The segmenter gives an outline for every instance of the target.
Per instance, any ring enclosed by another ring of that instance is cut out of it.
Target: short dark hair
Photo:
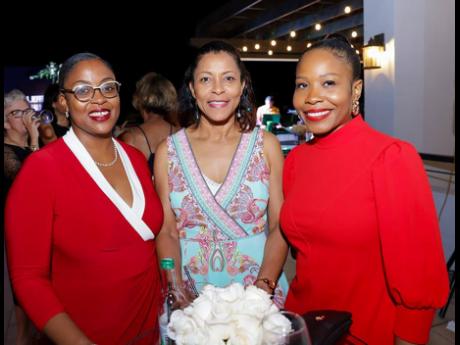
[[[180,118],[182,126],[188,126],[194,124],[198,124],[199,119],[195,115],[197,108],[196,102],[190,91],[189,85],[194,79],[194,73],[201,58],[208,53],[215,53],[224,52],[229,54],[235,61],[241,74],[241,82],[245,83],[238,108],[240,116],[236,118],[241,130],[245,132],[253,130],[256,124],[255,103],[251,79],[248,71],[243,63],[237,50],[231,45],[223,41],[215,40],[203,45],[197,52],[196,56],[184,74],[183,84],[180,91]]]
[[[302,56],[311,51],[317,49],[324,49],[328,50],[336,56],[346,61],[350,66],[352,70],[352,75],[353,81],[361,79],[361,63],[359,57],[354,48],[351,47],[351,43],[343,35],[337,34],[332,34],[334,35],[326,36],[324,39],[314,43],[308,48],[304,52]]]
[[[70,72],[76,64],[82,61],[95,60],[99,60],[105,64],[112,72],[113,70],[112,66],[108,62],[97,55],[87,52],[82,53],[78,53],[68,58],[62,65],[59,72],[59,80],[58,84],[60,89],[64,88],[64,83]]]

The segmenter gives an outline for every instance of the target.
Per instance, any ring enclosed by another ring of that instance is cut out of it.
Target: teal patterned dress
[[[188,277],[184,274],[184,280],[190,283],[190,277],[199,290],[207,283],[222,287],[238,281],[246,286],[252,284],[257,276],[262,262],[268,227],[267,220],[267,210],[269,195],[269,169],[263,156],[263,131],[256,127],[253,131],[242,135],[225,180],[214,195],[211,191],[198,166],[184,129],[167,138],[168,152],[168,167],[170,202],[175,215],[181,243],[182,264],[190,273]],[[281,308],[284,304],[288,288],[284,272],[280,277],[274,296],[274,302]]]

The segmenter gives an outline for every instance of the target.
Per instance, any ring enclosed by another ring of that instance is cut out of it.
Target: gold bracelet
[[[38,145],[31,145],[30,144],[29,149],[34,152],[38,150],[39,150],[39,149]]]
[[[276,286],[277,286],[276,282],[267,278],[259,278],[254,281],[254,284],[259,281],[261,281],[265,283],[271,290],[275,290]]]

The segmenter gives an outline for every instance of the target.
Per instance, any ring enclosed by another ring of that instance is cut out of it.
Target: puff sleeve
[[[436,211],[429,182],[421,159],[412,145],[402,142],[397,142],[388,146],[378,158],[372,169],[372,180],[375,196],[383,262],[389,293],[396,306],[395,335],[404,340],[415,343],[427,343],[435,309],[445,305],[448,293],[448,280]]]

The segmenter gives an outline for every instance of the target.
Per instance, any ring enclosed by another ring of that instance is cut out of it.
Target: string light
[[[249,51],[248,50],[247,46],[243,46],[242,50],[245,52]]]
[[[290,37],[294,38],[296,36],[296,32],[295,31],[291,31],[290,33]]]
[[[322,27],[320,23],[316,23],[318,24],[315,24],[315,30],[319,31],[319,29],[320,31]]]
[[[258,50],[260,49],[260,44],[256,43],[254,46],[255,49]]]
[[[269,56],[273,55],[273,51],[272,50],[268,50],[268,55],[271,55]]]
[[[276,40],[271,40],[270,44],[272,45],[270,46],[276,46],[277,43]]]
[[[356,31],[352,31],[351,36],[354,38],[358,36],[356,35],[358,35]]]
[[[307,48],[310,48],[312,45],[312,43],[308,42],[307,44]]]
[[[291,51],[292,50],[292,46],[289,45],[286,47],[287,51]]]
[[[344,9],[344,11],[347,15],[348,14],[351,12],[351,7],[350,6],[346,6]]]

